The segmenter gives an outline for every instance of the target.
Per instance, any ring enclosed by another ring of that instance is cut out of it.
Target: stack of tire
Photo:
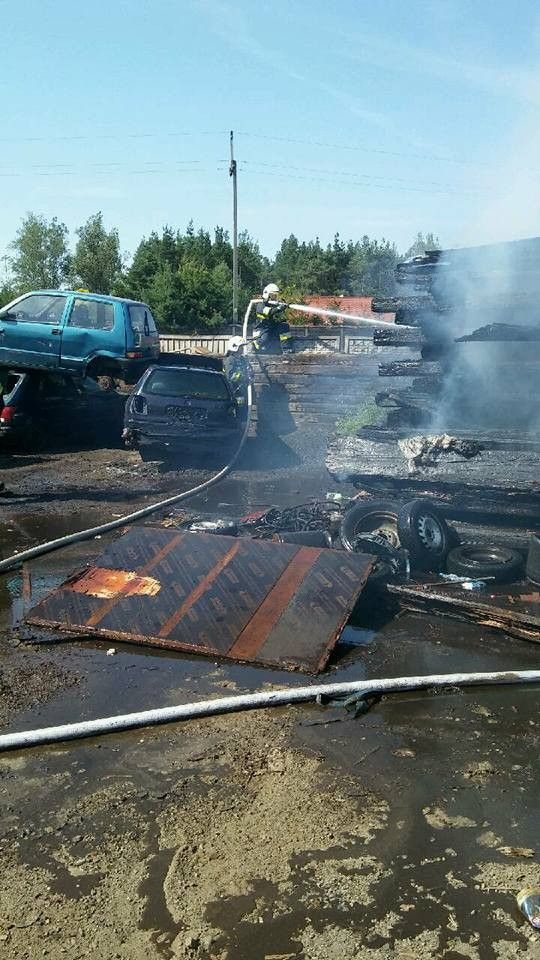
[[[461,543],[456,530],[445,520],[437,506],[427,499],[417,499],[401,505],[393,501],[372,501],[356,499],[343,516],[340,531],[340,540],[345,549],[377,556],[372,577],[379,581],[407,577],[409,571],[420,574],[428,572],[437,573],[444,571],[463,578],[480,579],[487,577],[496,582],[507,582],[519,579],[523,569],[523,558],[519,551],[505,547],[479,543]],[[540,539],[538,545],[538,565],[540,569]]]

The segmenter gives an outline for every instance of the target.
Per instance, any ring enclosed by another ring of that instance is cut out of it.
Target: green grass
[[[356,436],[358,430],[363,427],[368,426],[379,426],[384,424],[386,411],[380,409],[373,400],[367,402],[357,410],[340,419],[336,423],[336,431],[339,436]]]

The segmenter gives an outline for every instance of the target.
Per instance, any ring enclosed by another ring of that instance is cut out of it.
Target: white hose
[[[368,695],[432,688],[492,684],[506,684],[540,682],[540,670],[464,673],[392,678],[331,683],[247,694],[143,711],[129,714],[50,727],[39,730],[17,732],[0,736],[0,752],[7,750],[54,742],[83,738],[137,727],[155,725],[173,721],[260,708],[264,708],[314,700],[319,697],[351,694]]]
[[[174,495],[156,503],[141,508],[120,518],[40,544],[0,561],[0,573],[10,570],[31,559],[64,547],[70,544],[87,540],[119,528],[186,499],[214,485],[222,479],[230,472],[244,445],[250,423],[250,417],[252,402],[252,387],[248,383],[247,390],[247,411],[246,424],[238,448],[229,463],[210,479],[182,493]]]

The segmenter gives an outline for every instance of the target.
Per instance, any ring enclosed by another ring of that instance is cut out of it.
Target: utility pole
[[[230,161],[229,174],[232,178],[233,192],[233,261],[232,296],[233,302],[232,315],[233,325],[238,325],[238,230],[237,207],[237,164],[234,158],[234,135],[232,130],[230,133]]]

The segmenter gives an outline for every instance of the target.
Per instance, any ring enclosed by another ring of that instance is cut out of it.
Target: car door
[[[0,310],[0,364],[41,369],[55,369],[59,364],[62,326],[69,297],[63,294],[31,293]]]

